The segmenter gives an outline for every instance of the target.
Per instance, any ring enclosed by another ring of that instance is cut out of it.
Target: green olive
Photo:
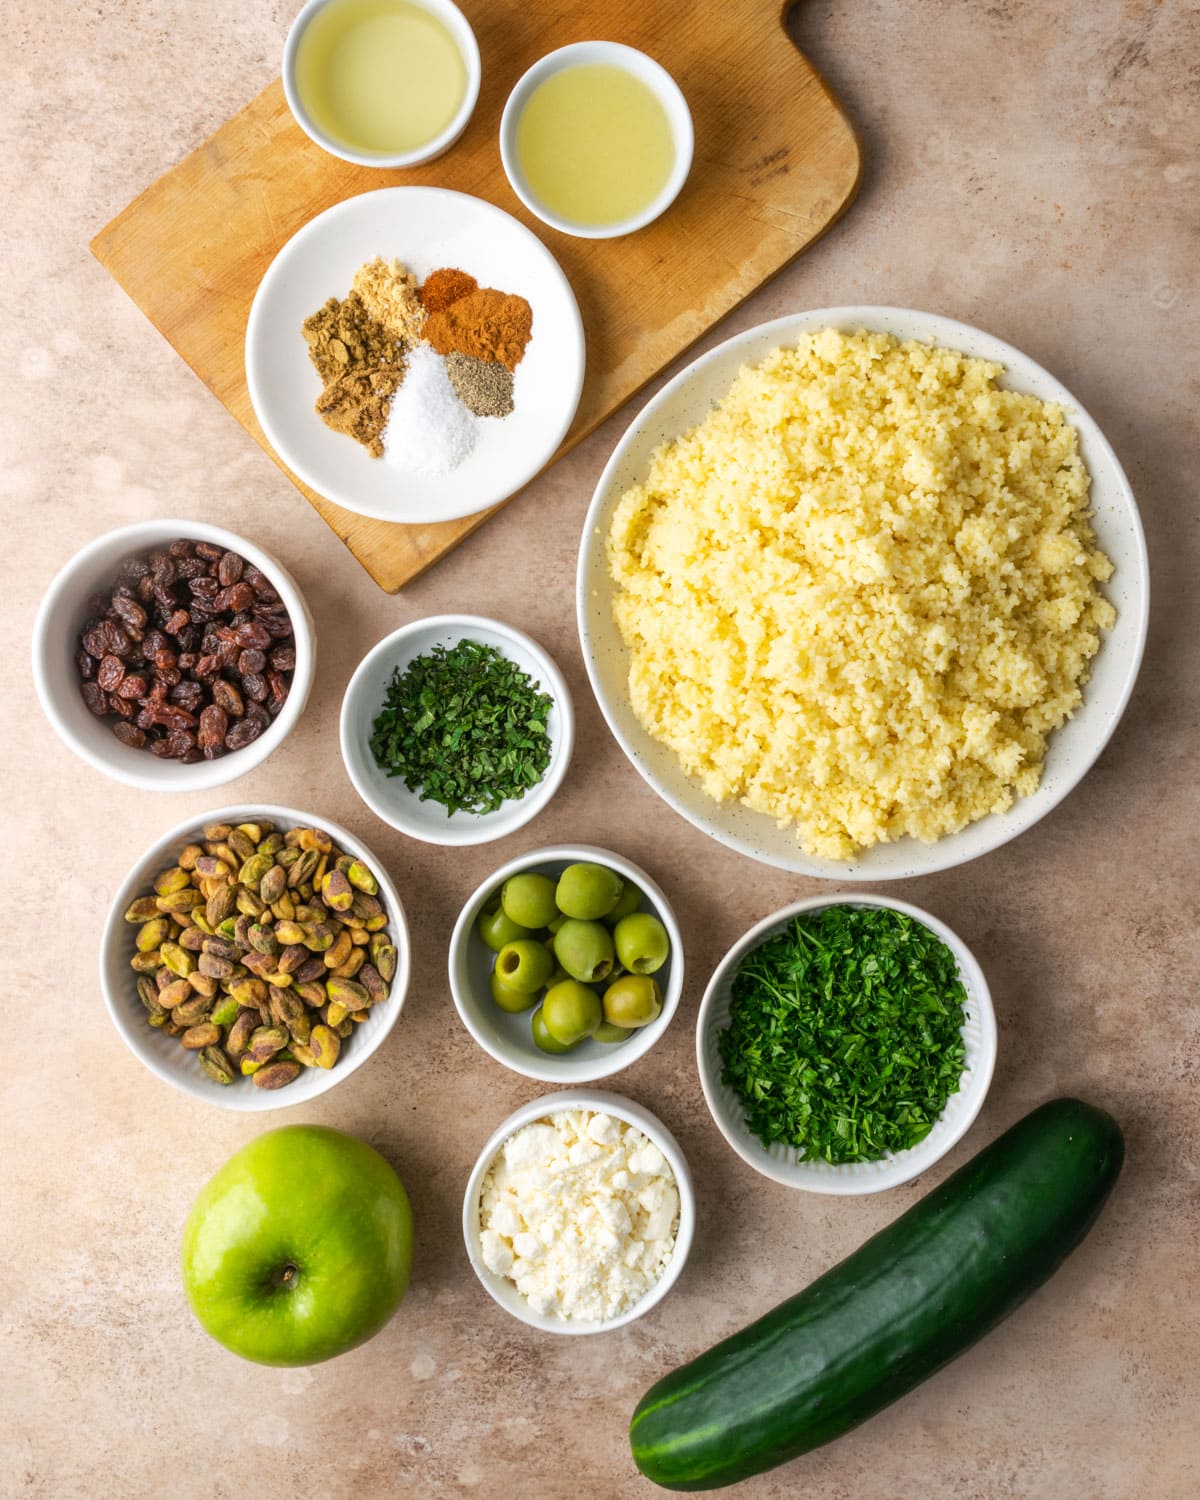
[[[605,915],[604,922],[613,928],[621,919],[638,911],[643,898],[641,890],[631,881],[625,880],[621,893],[615,906]]]
[[[486,946],[494,952],[499,952],[506,944],[528,935],[527,929],[523,928],[506,915],[500,905],[496,902],[492,907],[481,912],[476,923],[477,932]]]
[[[555,900],[559,910],[568,917],[581,920],[598,920],[612,910],[622,894],[622,880],[615,872],[599,864],[582,862],[568,866],[560,875],[555,894]]]
[[[535,990],[531,992],[516,990],[503,983],[498,976],[497,972],[494,968],[490,977],[490,993],[495,1004],[508,1013],[519,1013],[527,1010],[537,1003],[539,991]]]
[[[532,1037],[535,1044],[542,1051],[554,1054],[561,1054],[569,1051],[570,1047],[559,1042],[550,1033],[546,1027],[543,1012],[543,1008],[539,1006],[533,1013],[531,1024]]]
[[[606,979],[612,969],[614,954],[612,937],[602,923],[568,919],[554,936],[554,954],[560,964],[573,979],[591,983]]]
[[[534,872],[525,872],[510,877],[503,885],[500,898],[503,911],[514,922],[527,929],[533,930],[546,927],[559,913],[554,901],[555,884],[548,877]]]
[[[543,1024],[549,1033],[563,1046],[572,1046],[593,1033],[603,1020],[603,1013],[600,999],[596,992],[576,980],[567,979],[547,990],[542,1007]]]
[[[592,1041],[609,1044],[619,1043],[628,1040],[633,1033],[631,1029],[619,1026],[603,1020],[592,1035]]]
[[[532,995],[544,987],[554,970],[554,959],[543,944],[532,938],[518,940],[508,944],[498,954],[494,968],[497,981],[509,989]]]
[[[635,974],[652,974],[662,967],[671,952],[667,930],[658,918],[648,913],[636,913],[623,918],[616,926],[613,935],[617,956],[626,969]]]
[[[662,991],[656,980],[648,976],[627,974],[608,986],[604,994],[603,1005],[604,1019],[611,1024],[629,1029],[642,1027],[656,1020],[662,1011]]]

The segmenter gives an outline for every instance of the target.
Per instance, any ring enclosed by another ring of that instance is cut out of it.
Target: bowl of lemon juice
[[[297,123],[315,143],[334,155],[357,164],[393,168],[411,166],[433,159],[451,146],[464,131],[478,98],[481,77],[480,56],[474,33],[462,12],[449,0],[308,0],[292,25],[285,46],[282,71],[286,98]]]
[[[690,171],[694,141],[691,115],[682,92],[668,73],[648,55],[622,44],[591,40],[564,47],[542,58],[522,76],[506,102],[500,125],[500,155],[511,186],[526,208],[551,227],[582,238],[608,238],[630,233],[656,220],[677,197]]]

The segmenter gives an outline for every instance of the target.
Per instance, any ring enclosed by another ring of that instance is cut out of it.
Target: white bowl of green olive
[[[379,859],[347,829],[310,813],[255,803],[221,808],[174,826],[135,863],[114,897],[100,944],[100,984],[108,1012],[127,1047],[154,1075],[193,1097],[237,1111],[256,1112],[307,1103],[353,1073],[381,1046],[401,1013],[409,976],[410,944],[401,898]]]
[[[460,912],[449,946],[449,978],[452,995],[463,1024],[486,1052],[511,1070],[542,1081],[574,1086],[612,1076],[646,1054],[669,1025],[682,995],[684,971],[682,936],[668,899],[648,873],[625,857],[599,847],[564,845],[528,852],[500,867],[477,888]]]

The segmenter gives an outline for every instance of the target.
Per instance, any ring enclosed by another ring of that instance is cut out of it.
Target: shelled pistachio
[[[149,892],[134,899],[124,917],[136,930],[130,963],[149,1025],[177,1038],[209,1080],[225,1086],[246,1075],[261,1088],[286,1088],[305,1067],[333,1068],[356,1025],[369,1017],[370,1007],[387,1001],[398,963],[375,875],[359,860],[338,850],[327,833],[310,827],[281,831],[265,820],[206,825],[202,839],[185,845],[175,865],[158,873]]]

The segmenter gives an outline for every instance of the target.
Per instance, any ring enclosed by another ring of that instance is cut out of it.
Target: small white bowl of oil
[[[308,0],[291,26],[284,49],[282,75],[287,102],[297,123],[318,146],[344,160],[364,166],[403,168],[432,160],[447,150],[463,133],[477,103],[481,78],[480,52],[470,24],[452,0]]]
[[[566,46],[543,57],[523,75],[508,98],[500,123],[500,155],[511,186],[526,208],[549,226],[572,236],[597,239],[626,235],[656,220],[675,200],[689,175],[694,147],[693,121],[684,95],[670,74],[646,54],[627,46],[605,41],[587,41]]]

